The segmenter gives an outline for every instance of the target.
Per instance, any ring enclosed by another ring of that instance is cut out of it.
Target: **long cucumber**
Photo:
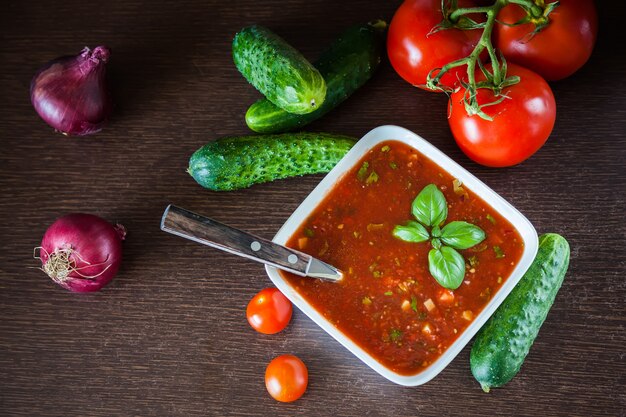
[[[570,256],[569,243],[559,234],[544,234],[539,239],[539,249],[535,259],[525,275],[477,335],[471,350],[470,359],[471,371],[485,392],[489,392],[491,387],[499,387],[510,381],[519,371],[553,303],[568,268]]]
[[[251,130],[260,133],[278,133],[297,129],[321,117],[337,106],[369,80],[379,65],[383,49],[387,24],[381,20],[351,27],[342,33],[319,58],[314,64],[326,81],[327,89],[326,97],[323,104],[313,112],[300,115],[288,112],[273,104],[270,100],[262,99],[253,104],[246,113],[246,123]]]
[[[350,149],[357,140],[347,136],[319,133],[292,133],[294,134],[227,137],[209,143],[196,151],[190,158],[188,172],[203,187],[216,191],[226,191],[250,187],[251,185],[289,177],[329,172]]]
[[[265,27],[257,26],[252,26],[243,29],[234,37],[232,48],[235,65],[244,77],[274,104],[287,112],[301,114],[309,113],[315,110],[324,103],[326,92],[326,84],[324,79],[317,69],[306,60],[299,52],[280,37]]]

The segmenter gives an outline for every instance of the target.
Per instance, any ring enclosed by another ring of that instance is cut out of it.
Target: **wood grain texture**
[[[247,324],[244,311],[249,298],[270,283],[261,266],[160,232],[159,221],[166,204],[174,203],[269,239],[322,177],[316,176],[280,181],[226,194],[202,190],[185,172],[188,157],[204,143],[224,135],[247,134],[243,113],[260,95],[236,72],[229,47],[235,31],[254,22],[274,29],[312,59],[346,26],[379,17],[390,19],[399,1],[264,0],[204,1],[4,1],[0,15],[0,185],[0,415],[6,416],[454,416],[458,415],[577,416],[624,416],[626,412],[626,279],[624,211],[626,144],[626,58],[621,33],[624,2],[599,1],[600,40],[588,64],[574,76],[553,85],[558,107],[557,124],[549,142],[532,159],[512,169],[488,169],[472,163],[457,148],[447,126],[444,97],[408,87],[385,61],[372,81],[332,113],[307,128],[358,136],[381,124],[398,124],[419,133],[511,201],[542,231],[566,235],[572,246],[571,267],[555,304],[519,375],[506,387],[485,395],[469,373],[468,347],[436,379],[419,388],[396,387],[373,372],[297,310],[287,330],[275,336],[258,335]],[[66,138],[53,133],[32,110],[28,96],[30,77],[46,60],[99,44],[109,45],[113,51],[110,66],[117,106],[111,123],[101,134],[86,138]],[[90,212],[125,225],[129,231],[122,268],[114,282],[100,293],[80,296],[58,288],[37,269],[31,254],[47,226],[59,215],[77,211]],[[262,378],[269,359],[284,353],[298,354],[308,366],[311,380],[305,397],[293,404],[278,404],[266,394]]]

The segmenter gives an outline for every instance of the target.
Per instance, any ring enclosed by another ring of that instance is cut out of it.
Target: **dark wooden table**
[[[221,136],[247,134],[243,113],[259,94],[241,78],[231,61],[230,42],[236,30],[256,22],[273,28],[312,58],[346,26],[379,17],[390,19],[399,2],[298,0],[276,1],[70,1],[4,2],[0,12],[0,181],[0,415],[40,416],[197,415],[224,416],[408,416],[425,415],[622,416],[626,414],[625,250],[626,53],[618,47],[626,9],[622,2],[599,2],[600,38],[589,64],[569,79],[552,84],[558,105],[557,124],[548,143],[530,160],[512,169],[488,169],[472,163],[457,148],[447,126],[444,97],[408,87],[385,62],[372,81],[337,110],[309,128],[359,136],[381,124],[399,124],[422,135],[508,199],[532,221],[539,232],[559,232],[568,238],[572,247],[571,268],[551,312],[520,374],[507,386],[484,395],[470,373],[467,347],[436,379],[421,387],[407,388],[392,384],[368,368],[297,310],[287,330],[271,337],[258,334],[246,324],[245,305],[258,290],[271,285],[261,266],[161,233],[158,223],[163,210],[170,201],[270,239],[321,176],[280,181],[237,192],[215,193],[201,189],[185,172],[188,156],[204,143]],[[52,132],[31,109],[28,92],[31,75],[46,60],[103,43],[114,49],[110,65],[116,93],[116,115],[104,132],[87,138],[66,138]],[[96,213],[129,229],[121,272],[112,284],[98,294],[80,295],[61,290],[37,269],[31,254],[47,226],[59,215],[77,211]],[[293,404],[276,403],[264,390],[263,375],[268,360],[282,353],[295,353],[307,363],[311,380],[305,397]]]

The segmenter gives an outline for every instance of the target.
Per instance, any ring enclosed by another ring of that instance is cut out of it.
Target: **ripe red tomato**
[[[266,288],[261,291],[252,298],[247,307],[246,314],[249,324],[256,330],[261,333],[268,334],[274,334],[279,332],[285,328],[291,319],[292,313],[292,304],[277,288]]]
[[[400,76],[412,85],[425,89],[425,84],[430,71],[436,68],[440,68],[448,63],[465,57],[470,54],[476,45],[481,35],[482,30],[467,30],[449,29],[431,33],[432,29],[444,19],[441,9],[441,0],[406,0],[396,12],[389,27],[387,42],[388,56],[393,67]],[[465,67],[458,67],[451,70],[442,77],[441,84],[452,87],[458,84],[458,80],[464,76],[466,72]],[[474,5],[469,1],[459,0],[459,7],[470,7]]]
[[[308,371],[306,366],[298,357],[291,355],[282,355],[272,360],[266,369],[265,378],[266,387],[270,395],[279,402],[291,402],[300,398],[306,390],[308,383]]]
[[[468,116],[462,101],[465,90],[461,89],[453,94],[450,99],[449,125],[457,143],[465,154],[477,163],[492,167],[502,167],[515,165],[525,160],[535,153],[545,143],[554,126],[556,114],[556,105],[552,90],[544,79],[534,72],[514,64],[508,64],[508,75],[517,75],[522,78],[519,83],[503,89],[502,93],[509,97],[498,104],[483,108],[484,112],[491,117],[492,121],[485,120],[476,115]],[[491,90],[479,89],[476,97],[480,105],[496,100]],[[484,80],[484,76],[480,71],[476,78],[477,83]]]
[[[496,24],[494,31],[497,49],[501,50],[505,57],[511,61],[530,69],[550,81],[562,79],[574,73],[589,59],[596,40],[598,27],[596,10],[592,0],[561,0],[559,6],[549,14],[550,22],[548,26],[533,36],[528,35],[534,30],[534,25],[530,23],[517,26],[508,26],[501,24]],[[502,9],[498,15],[498,20],[507,23],[514,23],[525,16],[525,12],[517,5],[511,4]]]

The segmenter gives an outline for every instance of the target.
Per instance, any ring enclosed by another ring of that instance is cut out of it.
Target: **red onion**
[[[125,228],[118,224],[114,226],[98,216],[88,214],[77,213],[64,216],[58,219],[46,230],[39,249],[39,258],[42,263],[42,270],[55,282],[66,289],[76,292],[90,292],[97,291],[111,281],[118,271],[122,256],[122,243],[126,234]]]
[[[100,131],[103,124],[110,114],[112,109],[112,101],[106,79],[106,63],[111,52],[106,46],[99,46],[91,50],[86,46],[79,55],[61,57],[51,61],[38,71],[31,83],[31,101],[35,109],[42,119],[59,132],[68,135],[86,135]]]

